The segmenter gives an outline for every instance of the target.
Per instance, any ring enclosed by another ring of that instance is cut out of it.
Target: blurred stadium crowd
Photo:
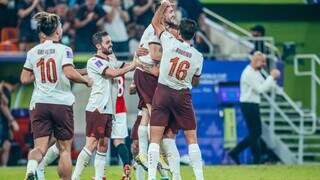
[[[145,29],[151,22],[154,12],[155,0],[0,0],[0,30],[1,34],[0,43],[0,53],[26,52],[39,42],[36,21],[32,18],[38,11],[45,11],[55,13],[59,15],[61,19],[64,33],[61,41],[64,44],[72,47],[76,52],[87,53],[94,53],[94,48],[91,42],[92,35],[99,30],[107,30],[113,41],[113,51],[121,56],[127,57],[133,54],[138,46],[141,37]],[[23,164],[26,162],[20,162],[27,154],[32,146],[32,138],[29,132],[29,125],[23,126],[17,122],[16,115],[10,111],[11,97],[11,92],[18,88],[20,81],[16,78],[10,77],[0,82],[0,166]],[[182,18],[190,18],[197,21],[202,35],[195,38],[194,44],[200,52],[208,53],[208,47],[202,38],[205,33],[204,20],[205,16],[202,11],[202,4],[197,0],[188,0],[188,4],[183,0],[177,0],[176,4],[177,14],[177,25]],[[73,151],[73,157],[77,157],[78,152]]]
[[[113,48],[116,53],[128,53],[133,54],[138,45],[144,29],[149,25],[154,13],[153,11],[155,3],[154,0],[0,0],[0,16],[5,18],[1,18],[0,23],[1,37],[0,51],[27,51],[39,41],[35,22],[31,17],[39,11],[44,11],[56,13],[60,16],[63,23],[63,28],[64,34],[62,39],[62,43],[72,47],[77,52],[90,52],[94,51],[90,38],[97,30],[106,30],[110,35],[113,41]],[[204,16],[202,12],[202,4],[197,0],[188,0],[188,4],[183,0],[177,0],[176,5],[177,12],[176,16],[178,21],[184,18],[190,18],[199,22],[199,30],[203,32],[200,34],[205,34]],[[197,36],[195,44],[198,50],[204,53],[209,52],[208,47],[201,36]]]

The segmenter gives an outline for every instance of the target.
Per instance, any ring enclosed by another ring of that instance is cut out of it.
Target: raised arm
[[[34,0],[30,6],[28,8],[24,9],[19,9],[17,14],[19,14],[17,15],[21,18],[23,18],[27,16],[31,13],[32,13],[32,12],[38,5],[40,1],[38,0]]]
[[[166,9],[166,8],[170,7],[170,3],[167,1],[163,1],[159,8],[156,12],[152,20],[152,24],[157,36],[160,37],[161,34],[164,30],[165,32],[165,27],[162,22],[162,18]]]

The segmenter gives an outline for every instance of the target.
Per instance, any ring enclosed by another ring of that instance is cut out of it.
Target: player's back
[[[203,58],[202,54],[189,44],[185,42],[180,41],[176,39],[168,32],[164,32],[161,37],[161,42],[163,49],[163,53],[160,65],[159,83],[163,84],[177,90],[181,89],[192,88],[192,82],[193,76],[200,76],[202,68]]]
[[[156,34],[152,25],[150,24],[145,30],[141,38],[140,42],[139,47],[141,47],[145,48],[149,50],[149,44],[155,43],[153,44],[159,44],[160,46],[160,41],[156,35]],[[148,55],[139,57],[140,61],[144,62],[143,63],[149,64],[151,65],[156,63],[151,59],[150,52]]]
[[[63,68],[64,66],[73,65],[73,54],[71,48],[61,44],[50,41],[46,41],[38,45],[31,49],[27,54],[27,59],[25,64],[25,68],[30,68],[33,72],[35,77],[34,90],[31,103],[44,103],[55,104],[72,105],[74,102],[74,97],[72,93],[69,79],[64,75]]]

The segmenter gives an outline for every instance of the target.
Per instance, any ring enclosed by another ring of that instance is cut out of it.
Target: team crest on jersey
[[[102,65],[103,67],[103,63],[99,60],[98,59],[95,63],[95,64],[99,69]]]

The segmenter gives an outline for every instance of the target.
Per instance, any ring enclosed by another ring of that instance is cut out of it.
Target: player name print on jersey
[[[176,48],[176,52],[181,55],[186,57],[191,58],[192,57],[192,53],[185,51],[179,48]]]

